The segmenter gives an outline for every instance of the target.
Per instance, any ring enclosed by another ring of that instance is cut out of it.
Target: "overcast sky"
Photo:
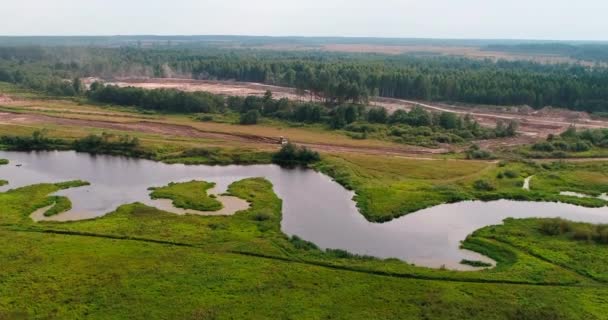
[[[491,38],[514,39],[595,40],[608,40],[608,1],[603,0],[361,0],[2,0],[0,15],[0,35],[122,35],[145,34],[170,35],[215,35],[334,36],[415,37],[420,38]]]

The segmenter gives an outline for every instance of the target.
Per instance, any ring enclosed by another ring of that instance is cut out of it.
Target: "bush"
[[[96,154],[114,154],[135,156],[139,156],[143,154],[139,147],[140,143],[138,138],[127,135],[119,136],[115,136],[104,132],[102,135],[92,135],[73,141],[73,149],[80,152],[86,152]]]
[[[592,241],[594,237],[594,231],[592,226],[584,225],[580,225],[573,228],[573,238],[576,240]]]
[[[264,221],[270,220],[272,217],[271,215],[267,213],[266,213],[261,212],[257,213],[253,216],[253,220],[261,222]]]
[[[570,147],[571,151],[576,152],[583,152],[587,151],[591,149],[591,145],[587,142],[581,141],[579,141]]]
[[[240,124],[243,125],[254,125],[258,123],[258,120],[260,116],[260,114],[258,110],[251,110],[241,115],[240,120]]]
[[[493,154],[490,152],[486,150],[482,150],[476,145],[472,145],[467,151],[466,153],[467,159],[490,159],[494,158]]]
[[[515,171],[511,170],[507,170],[504,172],[504,176],[511,179],[519,177],[519,173]]]
[[[556,158],[567,158],[568,156],[566,152],[562,151],[558,151],[551,153],[551,157]]]
[[[554,145],[548,142],[540,142],[542,143],[537,143],[532,146],[533,151],[549,152],[553,152],[555,150]]]
[[[495,190],[495,187],[489,182],[485,180],[478,180],[474,182],[474,188],[481,191],[491,191]]]
[[[320,155],[316,152],[309,149],[305,147],[299,147],[293,144],[289,143],[281,147],[281,150],[273,155],[272,160],[274,163],[285,166],[303,165],[307,165],[316,162],[320,161]]]
[[[608,226],[604,225],[599,225],[601,226],[597,226],[596,241],[602,244],[608,244]]]
[[[294,234],[289,240],[295,248],[303,250],[319,250],[318,246],[311,242],[307,241],[304,240],[295,235]]]
[[[544,234],[554,236],[563,234],[572,231],[572,223],[568,221],[561,219],[546,219],[541,224],[540,229]]]
[[[0,139],[0,144],[6,146],[8,150],[17,151],[27,151],[67,149],[68,142],[58,139],[48,138],[45,130],[37,130],[32,133],[31,137],[13,136],[2,136]]]
[[[340,249],[327,249],[326,252],[328,254],[335,258],[350,258],[354,257],[354,255],[344,250]]]
[[[564,151],[567,151],[571,149],[571,146],[567,143],[563,141],[554,141],[553,144],[554,148]]]
[[[480,261],[463,259],[464,260],[461,260],[460,264],[467,265],[474,267],[490,267],[494,266],[492,264]]]
[[[203,115],[201,116],[200,116],[196,118],[198,121],[205,122],[210,122],[214,120],[213,116],[209,115]]]

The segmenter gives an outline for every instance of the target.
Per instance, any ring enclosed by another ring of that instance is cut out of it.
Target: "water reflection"
[[[355,195],[326,176],[311,170],[299,169],[288,170],[272,165],[238,166],[200,166],[170,165],[144,160],[106,156],[96,156],[71,152],[36,152],[32,153],[0,152],[0,157],[12,161],[8,166],[0,166],[0,179],[8,180],[10,184],[4,187],[0,187],[0,191],[41,182],[58,182],[77,179],[89,181],[91,185],[86,187],[64,190],[57,194],[70,197],[73,203],[73,210],[62,215],[61,219],[77,219],[98,217],[126,203],[140,202],[152,205],[156,204],[150,199],[148,188],[152,186],[162,186],[171,182],[197,180],[216,182],[218,191],[223,192],[230,183],[249,177],[265,177],[273,183],[275,191],[283,201],[282,230],[289,235],[297,235],[324,248],[339,248],[353,253],[370,255],[383,258],[395,257],[417,265],[467,270],[472,268],[459,264],[462,259],[489,261],[477,253],[459,250],[460,242],[470,233],[485,226],[499,224],[506,218],[549,217],[560,217],[572,220],[596,223],[608,223],[608,208],[586,208],[556,203],[513,202],[504,200],[485,203],[473,201],[442,205],[420,211],[389,222],[380,224],[368,222],[358,211],[351,197]]]

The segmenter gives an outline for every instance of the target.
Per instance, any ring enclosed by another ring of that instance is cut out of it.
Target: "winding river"
[[[461,259],[488,261],[492,260],[477,253],[459,249],[460,242],[470,233],[485,226],[499,224],[506,218],[559,217],[576,221],[596,223],[608,223],[608,208],[587,208],[557,203],[516,202],[504,200],[489,202],[471,201],[441,205],[416,212],[386,223],[370,223],[361,215],[352,199],[354,194],[321,173],[305,169],[284,169],[274,165],[234,166],[202,166],[170,165],[146,160],[107,156],[97,156],[73,152],[0,152],[0,159],[10,159],[10,165],[0,166],[0,179],[9,180],[9,185],[0,187],[0,191],[43,182],[57,182],[79,179],[91,182],[89,186],[60,191],[56,194],[69,197],[74,205],[72,210],[57,216],[58,220],[64,221],[95,218],[112,211],[122,204],[141,202],[152,206],[159,205],[149,197],[148,187],[166,185],[170,182],[201,180],[217,182],[216,190],[223,192],[232,182],[251,177],[264,177],[273,183],[275,192],[283,201],[282,230],[289,235],[296,235],[323,248],[343,249],[353,253],[369,255],[381,258],[393,257],[418,265],[437,268],[444,266],[450,269],[469,270],[474,268],[460,264]]]

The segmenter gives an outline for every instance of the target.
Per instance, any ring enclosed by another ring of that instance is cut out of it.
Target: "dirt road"
[[[50,124],[66,126],[85,127],[156,134],[179,137],[196,138],[222,141],[236,142],[253,148],[270,149],[278,149],[280,146],[278,137],[269,137],[249,134],[208,131],[186,125],[174,124],[162,122],[134,120],[129,122],[121,122],[68,118],[63,117],[37,114],[0,112],[0,124],[23,125]],[[396,147],[372,146],[357,146],[326,143],[311,143],[295,141],[294,142],[318,151],[331,152],[344,152],[383,155],[395,155],[408,156],[441,154],[449,150],[440,148],[435,149],[405,145]]]
[[[504,108],[477,106],[459,106],[436,103],[431,103],[400,99],[376,98],[371,101],[372,105],[381,106],[392,112],[399,109],[408,110],[417,105],[429,110],[451,112],[462,114],[469,114],[481,124],[485,126],[495,126],[498,121],[509,121],[513,120],[519,122],[519,128],[521,143],[528,143],[531,137],[541,140],[550,134],[558,134],[564,131],[571,125],[581,128],[608,128],[608,121],[596,120],[591,120],[588,114],[560,109],[547,108],[540,110],[533,110],[529,108],[519,107]],[[109,83],[121,86],[132,86],[151,89],[156,88],[172,88],[185,91],[204,91],[217,94],[241,96],[256,95],[261,96],[269,89],[276,98],[286,98],[294,100],[309,100],[308,96],[297,95],[296,89],[255,83],[223,81],[192,80],[188,79],[118,79]]]

